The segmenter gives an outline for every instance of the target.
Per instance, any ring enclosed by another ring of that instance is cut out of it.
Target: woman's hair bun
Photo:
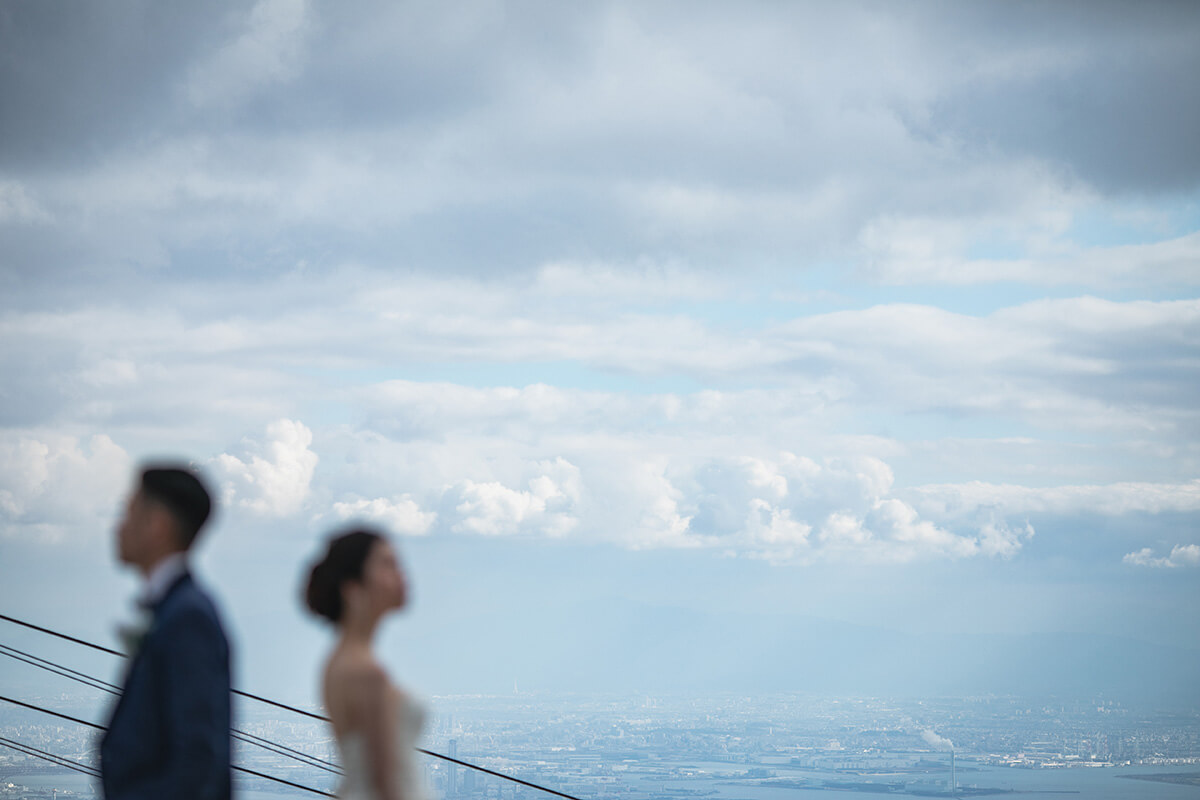
[[[311,567],[305,591],[305,603],[312,612],[335,623],[339,622],[343,614],[342,585],[347,581],[361,579],[365,562],[373,545],[383,538],[378,532],[357,528],[331,536],[324,556]]]

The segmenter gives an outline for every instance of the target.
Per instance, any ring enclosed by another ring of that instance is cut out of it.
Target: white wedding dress
[[[423,706],[403,692],[396,692],[395,747],[392,758],[396,787],[402,800],[429,800],[417,752],[416,746],[424,726],[426,713]],[[366,743],[362,735],[356,732],[337,739],[344,776],[336,796],[341,800],[379,800],[371,783]]]

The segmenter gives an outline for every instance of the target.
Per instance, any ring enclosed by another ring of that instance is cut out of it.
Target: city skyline
[[[910,700],[882,697],[825,697],[809,694],[677,696],[569,695],[454,696],[435,698],[422,761],[428,786],[438,798],[544,798],[537,786],[568,794],[568,798],[627,798],[641,800],[672,796],[769,796],[810,796],[831,790],[850,797],[878,795],[950,796],[957,787],[967,796],[1026,792],[1067,792],[1088,800],[1133,791],[1123,782],[1138,779],[1138,797],[1168,797],[1177,785],[1197,786],[1200,755],[1196,713],[1147,712],[1100,697],[1074,702],[1046,698],[991,696]],[[240,766],[302,786],[330,790],[336,785],[336,747],[327,727],[272,707],[240,706],[236,760]],[[10,707],[0,707],[0,724],[36,747],[55,750],[82,765],[90,764],[89,733]],[[86,780],[62,781],[63,774],[0,749],[0,780],[6,775],[20,788],[22,784],[70,786],[88,796]],[[281,790],[263,777],[243,774],[238,777],[239,795],[254,798]],[[499,773],[491,776],[448,762],[438,753]],[[15,792],[0,782],[0,797]],[[499,775],[535,784],[522,786]]]

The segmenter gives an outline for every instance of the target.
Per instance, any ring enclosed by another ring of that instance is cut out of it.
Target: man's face
[[[149,522],[148,503],[140,491],[136,490],[131,493],[127,502],[124,516],[117,528],[117,547],[119,561],[134,566],[141,566],[148,550]]]

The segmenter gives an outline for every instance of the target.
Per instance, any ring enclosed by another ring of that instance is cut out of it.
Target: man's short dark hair
[[[212,504],[210,495],[197,474],[186,466],[164,465],[154,465],[144,468],[141,476],[140,489],[143,495],[160,503],[171,513],[177,524],[184,548],[189,549],[211,513]]]

